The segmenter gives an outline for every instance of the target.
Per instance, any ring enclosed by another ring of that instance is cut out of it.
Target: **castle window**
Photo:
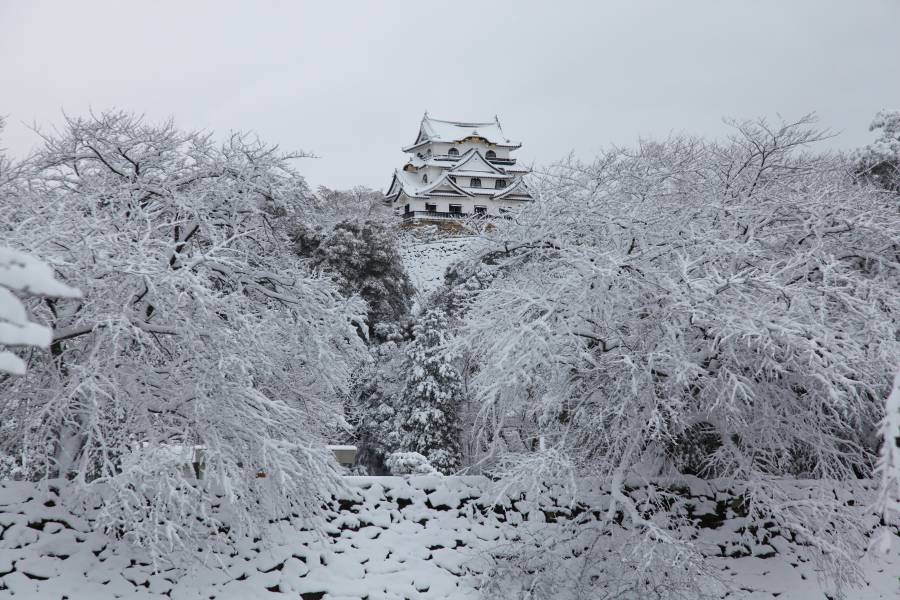
[[[422,181],[424,183],[428,183],[428,180],[427,173],[425,174],[423,174]]]
[[[491,160],[496,158],[497,157],[496,152],[492,150],[488,150],[485,155],[486,158]]]
[[[448,207],[448,212],[455,214],[461,214],[462,212],[462,206],[458,204],[450,204]]]
[[[483,215],[487,213],[487,209],[486,206],[474,206],[474,213],[477,214]]]
[[[496,181],[495,179],[495,189],[501,189],[506,187],[506,183],[505,181],[501,179],[497,179]]]
[[[476,188],[480,188],[482,184],[481,179],[479,178],[472,178],[470,184],[471,187]]]
[[[437,205],[432,203],[425,203],[425,210],[429,212],[436,212],[437,208]]]
[[[448,151],[448,155],[451,156],[457,156],[459,155],[459,151],[455,148],[450,148]]]

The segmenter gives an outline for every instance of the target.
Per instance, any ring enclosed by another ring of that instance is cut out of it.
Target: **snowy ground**
[[[488,576],[497,573],[490,552],[509,544],[551,537],[561,521],[575,516],[569,500],[535,506],[511,495],[497,495],[486,478],[401,477],[346,478],[350,488],[326,513],[326,535],[319,537],[290,518],[278,523],[264,540],[243,539],[212,554],[196,554],[196,561],[181,560],[155,574],[142,554],[91,530],[90,523],[67,512],[54,490],[42,491],[27,483],[0,482],[0,597],[58,600],[89,600],[113,598],[237,600],[291,598],[331,600],[344,599],[475,599]],[[825,599],[815,568],[798,548],[775,532],[767,532],[764,543],[749,544],[739,534],[741,520],[729,513],[729,495],[711,485],[694,492],[695,517],[705,523],[697,543],[704,547],[727,584],[717,596],[723,598]],[[884,564],[864,559],[869,587],[849,593],[856,600],[895,599],[900,597],[900,544],[894,544],[894,552]],[[574,509],[589,517],[603,502],[604,495],[587,490]],[[612,565],[623,549],[610,541],[596,562],[600,572]]]

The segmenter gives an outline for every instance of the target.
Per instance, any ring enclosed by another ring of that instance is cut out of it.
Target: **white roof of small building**
[[[404,152],[427,142],[442,142],[451,143],[461,141],[469,137],[480,137],[495,145],[511,147],[520,147],[521,143],[512,141],[504,134],[498,118],[496,116],[494,121],[476,122],[449,121],[430,118],[426,113],[421,122],[420,129],[415,142],[409,146],[405,147]]]

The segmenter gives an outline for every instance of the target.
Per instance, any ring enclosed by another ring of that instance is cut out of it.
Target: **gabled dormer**
[[[506,176],[504,171],[490,163],[481,153],[478,149],[473,148],[460,157],[460,160],[450,169],[450,173],[473,172]]]

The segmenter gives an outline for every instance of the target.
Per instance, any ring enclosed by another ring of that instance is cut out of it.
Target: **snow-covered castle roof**
[[[480,122],[450,121],[432,118],[426,113],[423,117],[417,137],[414,143],[402,149],[407,152],[422,144],[429,142],[456,142],[473,137],[483,138],[489,143],[499,146],[513,148],[519,148],[521,144],[508,139],[503,132],[499,120],[495,115],[494,121]]]

